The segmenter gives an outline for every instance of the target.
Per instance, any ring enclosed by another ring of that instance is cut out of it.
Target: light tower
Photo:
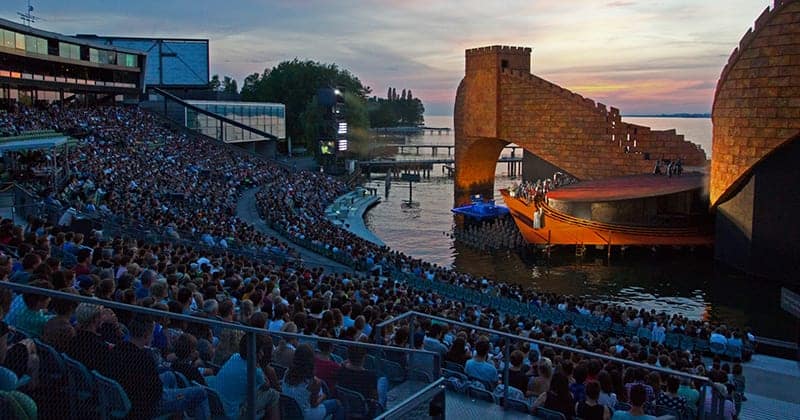
[[[27,0],[27,7],[25,12],[17,12],[18,15],[23,22],[29,27],[38,20],[43,20],[38,17],[33,15],[34,8],[30,0]]]

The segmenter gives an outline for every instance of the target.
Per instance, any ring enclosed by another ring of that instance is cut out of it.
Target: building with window
[[[178,94],[185,90],[208,89],[210,67],[209,50],[209,39],[179,38],[154,38],[126,37],[86,34],[77,34],[77,38],[103,45],[137,51],[146,55],[147,59],[144,83],[150,87],[156,87],[172,91]]]
[[[146,55],[139,51],[101,44],[25,26],[5,19],[0,19],[0,101],[20,100],[29,102],[61,100],[72,95],[109,96],[126,95],[137,98],[143,92]]]
[[[185,108],[185,126],[214,138],[220,139],[227,143],[232,143],[257,153],[268,155],[274,155],[275,142],[269,140],[276,140],[281,141],[286,139],[285,105],[276,103],[245,102],[201,101],[188,100],[187,103],[203,110],[273,135],[276,139],[267,138],[241,129],[231,125],[220,125],[217,120],[212,117],[204,115],[189,108]]]

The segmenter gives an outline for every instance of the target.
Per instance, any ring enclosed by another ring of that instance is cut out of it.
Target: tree
[[[228,76],[225,76],[223,80],[222,88],[222,92],[232,94],[236,94],[238,93],[238,89],[236,80]]]
[[[344,91],[363,99],[370,93],[369,87],[363,85],[359,79],[347,70],[341,69],[335,64],[328,64],[307,60],[303,61],[296,59],[289,61],[285,61],[270,69],[265,69],[262,75],[250,75],[245,80],[241,95],[242,99],[247,101],[276,102],[286,104],[286,133],[295,141],[305,140],[307,148],[315,146],[316,135],[311,130],[310,126],[300,119],[300,117],[314,119],[314,114],[306,112],[319,88],[328,87],[341,87]]]
[[[242,99],[249,98],[255,98],[256,93],[256,89],[261,77],[260,73],[254,73],[249,75],[244,79],[242,87],[241,92]]]
[[[410,89],[402,89],[400,97],[397,96],[395,88],[388,88],[386,99],[375,97],[370,98],[367,104],[367,109],[371,127],[380,127],[413,126],[424,124],[424,106],[421,100],[413,97]]]
[[[219,91],[221,86],[221,83],[218,74],[214,74],[208,84],[209,89],[213,91]]]

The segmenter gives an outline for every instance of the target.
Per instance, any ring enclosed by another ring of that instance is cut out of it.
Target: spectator
[[[617,403],[617,396],[614,390],[611,375],[607,371],[603,370],[599,372],[597,379],[600,385],[600,393],[598,397],[598,402],[613,411]]]
[[[42,337],[42,341],[50,345],[60,352],[65,352],[70,341],[77,334],[70,321],[78,305],[75,301],[60,298],[52,299],[51,308],[56,316],[47,321],[43,328]],[[67,293],[74,293],[74,289],[70,288],[65,288],[60,291]]]
[[[595,381],[588,381],[585,386],[585,392],[586,396],[584,400],[577,403],[575,408],[575,412],[578,417],[584,420],[609,420],[611,416],[611,410],[607,407],[599,403],[598,399],[600,395],[601,386],[599,382]]]
[[[686,399],[678,394],[678,392],[680,385],[680,380],[674,376],[668,376],[666,383],[666,390],[660,393],[656,401],[656,405],[665,407],[671,410],[673,410],[681,416],[684,416],[686,411]]]
[[[510,355],[510,365],[508,373],[509,377],[509,385],[519,390],[523,393],[526,391],[529,379],[526,373],[523,362],[524,358],[524,354],[519,350],[514,350]]]
[[[637,383],[631,386],[629,390],[629,402],[631,406],[630,410],[626,411],[615,411],[612,420],[655,420],[655,417],[644,413],[644,408],[647,398],[647,393],[645,385]]]
[[[224,411],[227,418],[232,419],[238,418],[240,414],[246,412],[247,383],[248,338],[246,334],[240,340],[238,353],[233,354],[221,368],[215,377],[208,377],[209,385],[219,393],[222,400]],[[256,370],[255,378],[257,391],[255,408],[258,418],[268,415],[270,419],[279,417],[279,393],[271,387],[261,366],[267,352],[271,351],[272,343],[270,335],[256,335],[256,363],[259,367]]]
[[[538,360],[538,376],[533,377],[529,380],[528,387],[527,396],[537,397],[547,392],[550,388],[550,384],[553,374],[553,369],[551,359],[544,357]]]
[[[331,354],[333,346],[330,342],[320,341],[317,343],[318,351],[315,355],[314,365],[314,369],[316,376],[326,383],[328,389],[333,393],[335,390],[337,374],[341,367],[340,364],[332,359]]]
[[[120,384],[127,394],[131,402],[130,418],[149,419],[159,414],[189,412],[197,419],[201,420],[211,418],[206,392],[200,387],[173,388],[164,386],[151,351],[146,349],[152,339],[155,322],[136,316],[129,324],[130,340],[119,344],[110,351],[106,374]]]
[[[466,362],[465,367],[465,372],[468,377],[479,380],[491,391],[496,386],[498,379],[498,372],[493,363],[489,362],[487,358],[490,347],[488,340],[481,338],[476,344],[476,353],[474,357]]]
[[[569,389],[569,384],[567,376],[557,371],[553,376],[550,383],[550,389],[546,392],[541,394],[532,405],[534,413],[536,408],[540,407],[559,412],[565,416],[567,420],[573,419],[575,410],[575,404]]]
[[[366,370],[364,366],[365,359],[367,355],[367,349],[360,346],[352,345],[348,347],[348,357],[337,374],[337,384],[348,389],[358,392],[367,399],[378,401],[381,407],[386,407],[388,387],[388,380],[384,377],[379,378],[374,371]],[[374,417],[380,413],[375,412],[369,413]]]
[[[345,416],[344,409],[338,400],[328,398],[322,390],[322,381],[314,375],[314,351],[308,344],[301,344],[294,353],[292,363],[287,372],[282,387],[283,393],[294,399],[303,411],[304,420],[321,420],[331,415],[334,420],[343,420]]]
[[[17,306],[16,311],[12,308],[5,321],[32,337],[37,337],[41,336],[44,325],[55,316],[44,313],[50,304],[50,297],[44,295],[33,293],[22,293],[22,305]],[[51,285],[48,281],[42,280],[37,280],[30,283],[30,286],[49,290],[53,289]]]
[[[106,322],[114,322],[115,317],[113,312],[98,305],[86,303],[80,303],[75,311],[76,325],[76,333],[67,346],[66,353],[89,369],[107,373],[110,362],[110,349],[98,333],[99,327]]]
[[[463,368],[468,360],[470,359],[469,351],[466,347],[466,340],[462,337],[456,337],[453,342],[445,356],[445,360],[459,365]]]

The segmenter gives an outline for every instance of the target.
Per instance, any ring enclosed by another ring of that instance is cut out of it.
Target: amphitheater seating
[[[109,417],[114,418],[122,418],[126,417],[131,408],[131,403],[123,388],[115,381],[102,375],[96,371],[91,371],[97,386],[97,391],[100,401],[100,410],[102,414],[101,418],[105,419]]]
[[[212,418],[217,419],[221,419],[225,418],[224,409],[221,398],[218,392],[212,388],[194,381],[190,385],[202,387],[204,389],[208,398],[209,405],[210,411]]]
[[[67,383],[67,369],[61,355],[52,347],[42,342],[38,339],[34,339],[36,346],[39,359],[40,369],[40,380],[49,385],[56,387]],[[19,341],[17,336],[8,342],[14,342]]]
[[[97,386],[95,382],[95,378],[84,365],[77,361],[62,353],[62,357],[68,373],[68,393],[70,400],[71,408],[77,417],[84,417],[87,410],[91,411],[98,406],[97,395]]]
[[[512,410],[518,411],[524,413],[531,413],[531,407],[529,403],[525,401],[517,399],[512,398],[508,398],[506,406],[507,409]],[[501,405],[503,402],[501,400]]]
[[[467,395],[473,398],[493,403],[497,403],[497,402],[493,394],[485,389],[471,385],[467,386]]]
[[[350,419],[369,419],[385,410],[377,401],[368,399],[358,392],[340,385],[336,385],[336,394],[338,398],[342,403]]]
[[[279,403],[280,407],[281,419],[303,419],[303,412],[301,408],[297,402],[293,398],[281,393]]]
[[[539,407],[534,411],[535,416],[542,420],[566,420],[566,417],[562,413],[552,410],[541,407]]]

